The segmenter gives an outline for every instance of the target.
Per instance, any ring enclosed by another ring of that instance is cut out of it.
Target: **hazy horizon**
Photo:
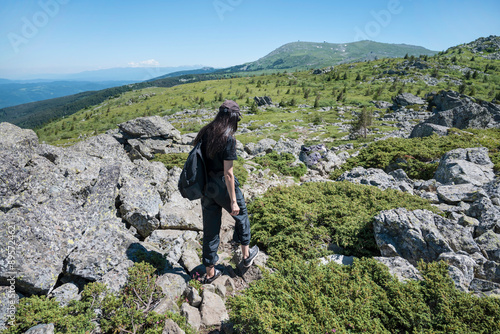
[[[400,0],[370,1],[366,0],[349,3],[339,3],[323,0],[314,0],[305,4],[299,1],[225,0],[178,2],[154,0],[141,2],[109,0],[104,3],[93,0],[82,2],[71,0],[30,0],[24,1],[4,0],[0,12],[0,78],[14,79],[29,76],[70,73],[122,67],[138,67],[142,68],[204,66],[223,68],[257,60],[284,44],[296,41],[346,43],[367,39],[384,43],[417,45],[432,50],[439,51],[483,37],[500,34],[500,2],[491,0],[478,2],[468,1],[422,1]]]

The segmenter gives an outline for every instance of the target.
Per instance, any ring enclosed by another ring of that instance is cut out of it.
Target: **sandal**
[[[214,274],[213,276],[209,278],[205,275],[204,280],[203,278],[202,284],[210,284],[214,281],[223,274],[222,273],[220,270],[219,270],[215,268],[214,270]]]

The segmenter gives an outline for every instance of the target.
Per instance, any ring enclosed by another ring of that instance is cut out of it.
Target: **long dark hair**
[[[194,141],[195,146],[204,137],[205,145],[205,154],[211,159],[213,159],[217,153],[224,150],[228,139],[230,137],[234,138],[234,134],[237,130],[238,123],[241,118],[241,112],[229,110],[230,111],[219,110],[214,120],[201,129]]]

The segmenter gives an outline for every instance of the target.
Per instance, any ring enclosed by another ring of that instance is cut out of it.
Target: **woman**
[[[195,139],[195,145],[200,141],[208,177],[209,178],[205,194],[201,199],[203,218],[203,263],[206,268],[206,275],[203,283],[207,284],[212,282],[221,275],[220,271],[214,267],[218,260],[217,252],[220,240],[219,236],[221,224],[222,208],[229,212],[235,221],[235,228],[234,241],[241,244],[244,267],[250,267],[259,251],[259,247],[255,246],[249,249],[250,237],[250,225],[244,198],[239,188],[239,184],[233,173],[233,161],[237,160],[236,149],[236,140],[234,136],[237,129],[237,125],[241,118],[240,108],[236,102],[227,99],[220,107],[215,119],[210,123],[202,128]]]

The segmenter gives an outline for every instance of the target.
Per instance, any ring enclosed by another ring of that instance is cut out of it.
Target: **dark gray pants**
[[[203,264],[206,266],[211,266],[216,264],[219,258],[217,252],[220,241],[219,235],[221,226],[222,208],[231,213],[230,198],[226,186],[223,175],[219,174],[210,177],[205,191],[206,195],[201,198],[202,211],[203,217]],[[249,245],[250,241],[250,225],[244,197],[239,187],[239,183],[235,177],[235,191],[237,203],[240,209],[239,215],[233,217],[235,221],[235,232],[233,236],[234,241],[243,245]]]

